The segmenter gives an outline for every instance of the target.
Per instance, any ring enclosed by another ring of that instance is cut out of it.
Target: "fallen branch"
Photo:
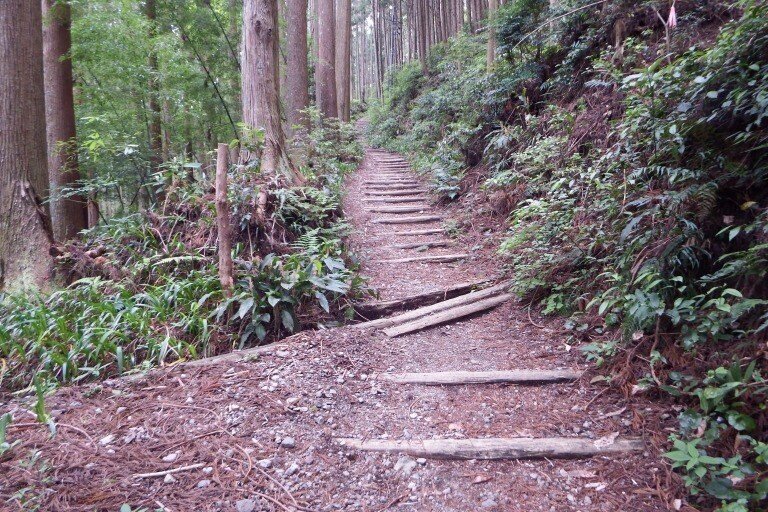
[[[205,463],[198,463],[192,465],[180,467],[158,472],[138,474],[133,475],[133,478],[140,479],[163,477],[169,475],[189,471],[205,467]]]

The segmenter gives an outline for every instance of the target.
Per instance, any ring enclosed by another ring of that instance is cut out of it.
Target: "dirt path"
[[[643,438],[646,417],[658,417],[651,405],[625,402],[589,384],[589,377],[567,382],[531,385],[492,384],[449,386],[398,384],[375,378],[383,373],[459,371],[585,369],[580,356],[567,348],[557,326],[538,319],[546,327],[535,327],[515,300],[484,313],[392,339],[379,331],[345,328],[300,334],[258,356],[228,358],[218,364],[190,365],[152,372],[143,379],[109,381],[100,386],[63,389],[48,402],[59,425],[55,439],[33,423],[32,414],[15,402],[17,425],[9,434],[22,442],[15,460],[0,462],[0,509],[25,511],[37,502],[42,510],[118,510],[122,504],[171,511],[337,510],[488,511],[645,511],[668,510],[657,489],[669,488],[650,438],[642,451],[571,460],[540,458],[528,460],[440,460],[400,454],[362,451],[339,443],[339,437],[368,442],[562,437],[608,444],[617,435]],[[443,234],[395,235],[405,231],[441,229],[443,220],[414,224],[381,224],[379,219],[434,216],[447,220],[452,213],[432,205],[428,196],[416,190],[425,188],[396,155],[369,150],[359,172],[349,180],[345,209],[355,228],[352,244],[383,301],[472,280],[498,277],[492,253],[461,237],[453,239]],[[465,254],[454,263],[388,263],[381,260]],[[446,242],[446,247],[402,249],[393,246],[409,243]],[[385,208],[416,205],[417,211],[373,212],[380,204]],[[140,478],[136,475],[180,469],[177,473]],[[391,202],[385,198],[412,198],[412,202]]]

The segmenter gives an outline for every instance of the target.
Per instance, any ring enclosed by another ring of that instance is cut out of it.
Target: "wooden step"
[[[386,190],[394,190],[413,189],[418,188],[418,185],[409,184],[387,183],[389,184],[375,185],[366,185],[365,189],[369,191]]]
[[[416,332],[456,320],[494,308],[513,298],[512,294],[505,294],[492,297],[477,302],[454,308],[445,310],[441,312],[409,322],[387,328],[382,331],[389,337],[396,337]]]
[[[465,460],[477,459],[486,460],[546,458],[587,458],[600,455],[619,454],[643,450],[646,444],[640,439],[633,438],[619,439],[604,438],[595,440],[586,438],[561,438],[505,438],[459,439],[397,440],[366,440],[346,438],[336,438],[338,443],[348,448],[374,452],[407,454],[411,456],[438,459]]]
[[[411,196],[428,192],[426,189],[418,188],[419,189],[397,190],[384,190],[368,191],[364,191],[364,195],[371,197],[377,197],[400,196]]]
[[[364,200],[366,203],[383,204],[396,204],[409,203],[423,201],[426,199],[424,196],[405,197],[378,198],[367,198]]]
[[[424,247],[429,248],[446,247],[452,244],[447,241],[427,241],[425,242],[417,242],[402,244],[398,244],[391,246],[391,248],[398,249],[416,249]]]
[[[428,205],[417,205],[413,206],[394,206],[388,207],[384,206],[372,207],[366,208],[366,211],[376,213],[391,213],[396,214],[425,212],[424,211],[430,208]]]
[[[431,215],[426,215],[422,216],[403,217],[397,218],[375,219],[371,221],[374,223],[383,224],[404,224],[425,223],[441,221],[442,217]]]
[[[482,372],[460,371],[421,373],[406,373],[394,374],[386,373],[377,375],[376,379],[402,384],[437,385],[499,384],[527,384],[560,382],[580,379],[582,373],[574,370],[510,370],[506,371],[486,371]]]
[[[414,230],[408,231],[403,231],[395,232],[394,235],[399,236],[420,236],[438,234],[444,234],[444,229],[433,228],[435,229]]]
[[[359,312],[363,317],[372,318],[379,318],[382,316],[407,309],[429,305],[469,293],[473,290],[490,282],[486,279],[460,283],[443,289],[429,291],[387,301],[362,303],[354,306],[355,311]]]
[[[474,303],[492,297],[497,296],[506,292],[511,284],[504,282],[491,287],[479,290],[468,294],[464,294],[451,299],[428,306],[423,307],[394,316],[375,320],[355,325],[355,328],[365,329],[384,328],[403,324],[438,313],[468,304]]]
[[[407,263],[449,263],[465,259],[470,255],[466,254],[454,254],[452,255],[436,255],[428,256],[412,257],[393,259],[377,260],[376,263],[398,264]]]

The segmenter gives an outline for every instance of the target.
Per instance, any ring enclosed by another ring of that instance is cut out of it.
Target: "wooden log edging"
[[[474,292],[457,296],[457,297],[394,316],[375,320],[355,325],[354,327],[360,329],[365,329],[384,328],[407,323],[423,317],[475,302],[504,293],[510,285],[506,282]]]
[[[459,307],[444,310],[436,314],[420,318],[411,322],[400,324],[384,329],[383,332],[389,337],[396,337],[408,334],[453,321],[494,308],[513,298],[512,294],[503,294]]]
[[[398,264],[407,263],[448,263],[466,259],[470,254],[453,254],[451,255],[436,255],[391,259],[377,260],[376,263]]]
[[[436,290],[425,292],[387,301],[362,303],[354,306],[355,310],[365,317],[370,318],[374,317],[379,318],[385,315],[411,308],[427,306],[432,305],[437,302],[447,300],[470,293],[473,290],[489,283],[488,279],[459,283],[444,289]]]
[[[441,221],[442,217],[431,215],[425,215],[423,216],[416,216],[408,217],[392,218],[376,219],[372,220],[373,223],[384,224],[410,224],[425,223]]]
[[[479,372],[467,371],[458,371],[415,373],[384,373],[376,375],[375,379],[401,384],[434,385],[500,384],[525,384],[548,383],[578,380],[583,373],[573,370],[503,370],[501,371],[483,371]]]
[[[364,440],[349,438],[336,438],[337,442],[345,447],[364,451],[387,453],[403,453],[411,456],[437,459],[460,460],[480,459],[486,460],[547,458],[587,458],[600,455],[620,454],[643,450],[646,444],[639,438],[603,438],[595,440],[586,438],[507,438],[461,439],[397,440]]]

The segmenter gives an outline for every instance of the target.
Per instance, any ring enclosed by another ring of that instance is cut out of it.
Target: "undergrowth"
[[[229,193],[234,234],[235,290],[229,299],[222,293],[217,270],[217,234],[212,182],[215,165],[170,163],[157,178],[159,203],[144,213],[117,218],[84,233],[81,239],[59,248],[57,260],[61,279],[70,284],[47,295],[1,297],[0,304],[0,387],[7,389],[31,388],[34,382],[75,383],[186,359],[208,356],[229,350],[265,343],[306,327],[336,323],[351,312],[347,298],[361,292],[363,284],[344,245],[347,229],[339,209],[341,179],[357,165],[362,153],[349,126],[325,126],[310,133],[313,152],[303,171],[308,183],[294,188],[279,178],[260,175],[258,165],[237,165],[231,167]],[[261,191],[268,193],[266,211],[259,212],[257,206]]]
[[[545,314],[562,314],[586,356],[605,371],[605,381],[630,393],[645,393],[683,405],[678,431],[670,436],[666,457],[690,491],[690,502],[698,507],[734,512],[765,509],[768,492],[768,395],[766,345],[768,329],[768,131],[768,6],[752,0],[713,4],[676,2],[680,22],[668,42],[656,12],[666,14],[669,5],[655,2],[620,2],[594,7],[588,1],[559,3],[559,12],[540,0],[515,0],[502,6],[496,21],[500,56],[492,73],[485,73],[483,37],[462,36],[433,51],[426,78],[409,66],[397,73],[382,102],[372,110],[372,142],[407,153],[424,172],[431,172],[438,192],[448,199],[460,196],[462,176],[468,167],[483,165],[485,193],[505,195],[508,208],[508,232],[498,255],[514,264],[514,290],[525,302],[539,304]],[[570,12],[548,24],[548,18]]]

